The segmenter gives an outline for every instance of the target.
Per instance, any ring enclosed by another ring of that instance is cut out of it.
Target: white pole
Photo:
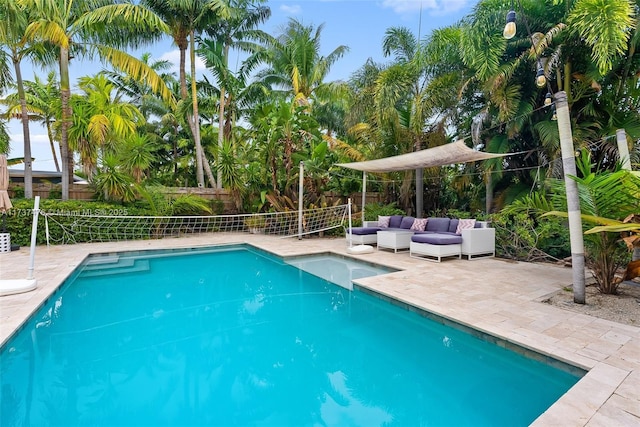
[[[616,136],[619,153],[620,161],[622,165],[622,168],[631,171],[632,169],[630,160],[629,149],[627,143],[626,133],[624,129],[618,129],[616,132]]]
[[[39,212],[39,208],[40,196],[35,196],[32,227],[31,236],[30,261],[28,271],[28,278],[29,280],[33,279],[34,266],[35,256],[35,252],[37,232],[37,224]]]
[[[416,212],[415,214],[416,218],[422,218],[423,213],[424,185],[424,168],[417,168],[415,172],[416,176],[415,175],[416,195]]]
[[[365,216],[366,193],[366,188],[367,178],[366,171],[363,171],[363,175],[362,194],[361,213],[361,217],[363,226],[364,226]]]
[[[570,176],[577,176],[574,147],[566,92],[562,91],[555,94],[557,119],[560,139],[566,193],[572,263],[574,302],[580,304],[585,304],[585,260],[581,212],[577,182],[570,178]]]
[[[299,199],[298,206],[299,210],[298,217],[298,239],[300,240],[302,239],[303,225],[303,191],[304,169],[304,162],[301,161],[299,165]]]
[[[349,234],[349,247],[352,247],[352,227],[351,208],[351,198],[349,198],[348,201],[348,214]]]

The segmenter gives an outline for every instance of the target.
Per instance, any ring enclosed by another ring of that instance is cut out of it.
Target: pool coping
[[[38,289],[32,292],[0,297],[0,344],[4,342],[59,286],[90,253],[120,252],[134,250],[176,249],[227,244],[249,244],[283,258],[329,252],[399,270],[380,276],[358,279],[355,283],[361,287],[522,347],[588,371],[581,380],[535,421],[533,425],[593,426],[600,425],[640,425],[640,327],[620,324],[540,303],[541,298],[571,283],[571,270],[555,266],[501,261],[497,259],[465,260],[447,260],[441,263],[430,263],[411,258],[405,253],[395,254],[379,251],[357,257],[347,254],[345,239],[317,238],[299,240],[257,235],[220,233],[206,236],[147,241],[89,244],[37,248],[35,276],[38,280]],[[19,278],[28,266],[28,251],[22,251],[0,254],[0,280]]]

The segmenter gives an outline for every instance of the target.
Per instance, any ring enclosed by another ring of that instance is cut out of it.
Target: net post
[[[352,247],[352,222],[351,213],[352,215],[351,207],[352,201],[351,203],[351,198],[348,198],[348,220],[349,232],[348,230],[349,238],[349,247]]]
[[[299,167],[300,167],[299,174],[299,190],[298,213],[298,239],[301,240],[303,231],[303,191],[304,169],[304,163],[305,162],[301,161]]]
[[[35,251],[37,232],[37,228],[38,216],[40,211],[39,207],[40,201],[40,196],[35,196],[33,215],[32,229],[31,236],[30,259],[28,271],[28,281],[33,279],[34,266],[35,256]]]

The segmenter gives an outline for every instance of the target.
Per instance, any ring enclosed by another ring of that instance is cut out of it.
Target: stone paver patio
[[[535,426],[640,426],[640,327],[629,326],[557,308],[540,302],[547,295],[571,283],[571,270],[556,266],[504,261],[497,259],[464,260],[448,259],[439,264],[409,257],[408,253],[394,254],[382,250],[356,257],[402,270],[391,274],[357,280],[359,285],[398,300],[421,308],[462,324],[589,371],[575,386],[534,422]],[[204,246],[226,243],[248,243],[281,256],[292,256],[311,253],[332,252],[346,255],[347,244],[344,239],[291,239],[245,234],[217,234],[195,237],[163,240],[37,247],[34,277],[38,280],[38,289],[28,293],[0,297],[0,343],[4,343],[68,276],[88,254],[120,251]],[[29,258],[29,247],[18,251],[0,254],[0,279],[26,279]]]

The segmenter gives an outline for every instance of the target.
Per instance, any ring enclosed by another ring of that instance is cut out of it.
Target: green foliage
[[[179,196],[171,201],[172,211],[173,215],[183,216],[190,215],[210,215],[212,212],[207,200],[201,197],[191,194],[185,194]]]
[[[362,188],[362,180],[357,178],[351,177],[343,177],[338,180],[333,180],[329,183],[336,192],[343,196],[347,196],[356,192],[360,191]]]
[[[139,189],[143,199],[135,203],[136,205],[144,208],[150,211],[150,215],[157,216],[186,216],[211,215],[214,211],[213,206],[220,208],[221,201],[217,201],[219,204],[214,205],[208,200],[193,194],[183,194],[176,197],[171,197],[167,196],[164,187],[158,186],[151,186]]]
[[[62,191],[60,187],[58,186],[51,188],[49,192],[48,199],[61,199],[62,197]]]
[[[92,179],[92,184],[96,189],[97,194],[105,201],[115,201],[130,202],[135,200],[136,194],[131,176],[124,172],[119,164],[119,160],[114,156],[108,155],[104,158],[102,170]]]
[[[390,204],[382,204],[378,203],[365,205],[365,219],[369,221],[376,221],[379,216],[404,215],[407,213],[397,207],[395,202]]]
[[[188,216],[208,215],[212,214],[212,205],[221,210],[221,200],[214,203],[195,195],[188,194],[179,196],[174,199],[166,198],[159,192],[155,192],[151,198],[156,197],[153,207],[147,199],[126,205],[92,201],[64,201],[48,199],[41,200],[40,205],[41,212],[57,213],[65,215],[52,217],[48,222],[50,237],[50,243],[54,244],[66,240],[63,227],[69,230],[78,216],[85,215],[130,216],[159,216],[158,207],[164,199],[163,215]],[[12,198],[13,208],[7,213],[6,220],[7,231],[11,234],[12,243],[22,246],[28,246],[30,242],[34,200]],[[109,224],[104,224],[96,234],[92,235],[93,240],[109,240],[109,236],[113,235],[114,231]],[[45,220],[41,214],[38,221],[37,244],[46,242]],[[149,231],[146,225],[138,231],[141,238],[147,235]],[[72,240],[77,243],[85,242],[82,235],[75,235]],[[132,236],[137,232],[131,229]]]
[[[221,215],[224,211],[224,203],[222,200],[218,199],[213,199],[208,201],[209,205],[209,207],[213,215]]]
[[[576,159],[576,165],[581,177],[571,177],[578,185],[578,192],[583,230],[605,223],[611,219],[620,221],[640,209],[640,180],[626,170],[594,170],[589,153],[585,153]],[[615,278],[615,273],[624,263],[626,248],[617,234],[604,232],[591,233],[584,235],[585,256],[586,264],[590,268],[599,290],[604,293],[616,293],[618,282]],[[565,186],[558,180],[547,180],[548,189],[546,194],[537,192],[513,204],[502,212],[508,214],[520,214],[535,215],[541,222],[556,218],[563,220],[567,217]]]
[[[107,215],[111,214],[128,215],[148,215],[148,212],[132,206],[125,207],[108,203],[89,201],[64,201],[48,199],[41,199],[40,204],[40,211],[45,212],[66,214],[70,216],[56,216],[54,221],[48,221],[49,230],[51,243],[62,241],[64,232],[61,225],[70,228],[75,219],[74,216],[85,215]],[[13,207],[7,214],[6,220],[7,230],[11,235],[12,244],[23,246],[30,245],[34,200],[22,199],[12,199]],[[39,215],[37,237],[37,243],[41,244],[46,242],[45,218]],[[82,243],[81,236],[76,236],[75,242]],[[108,226],[105,226],[104,233],[109,233]]]
[[[244,221],[245,226],[251,229],[262,229],[267,226],[266,225],[266,220],[264,215],[252,215],[252,216],[245,218]]]
[[[535,214],[524,212],[513,213],[508,211],[501,212],[491,215],[491,225],[496,229],[496,254],[500,257],[530,262],[537,261],[546,261],[562,259],[570,255],[570,248],[568,231],[563,220],[556,218],[539,219]]]
[[[451,209],[446,210],[446,216],[450,218],[474,218],[481,221],[486,219],[486,215],[480,212],[468,212],[463,210]]]
[[[17,186],[12,186],[11,190],[13,193],[13,197],[17,199],[19,199],[24,198],[25,194],[24,190],[24,186],[19,186],[15,185]]]
[[[10,150],[10,138],[8,133],[6,124],[4,120],[0,120],[0,154],[8,154]]]
[[[615,56],[625,54],[628,46],[627,42],[631,33],[629,29],[634,27],[634,6],[632,2],[626,0],[622,1],[606,0],[577,0],[574,5],[569,15],[569,23],[572,27],[574,32],[579,35],[592,50],[592,58],[601,74],[607,74],[612,68]]]

